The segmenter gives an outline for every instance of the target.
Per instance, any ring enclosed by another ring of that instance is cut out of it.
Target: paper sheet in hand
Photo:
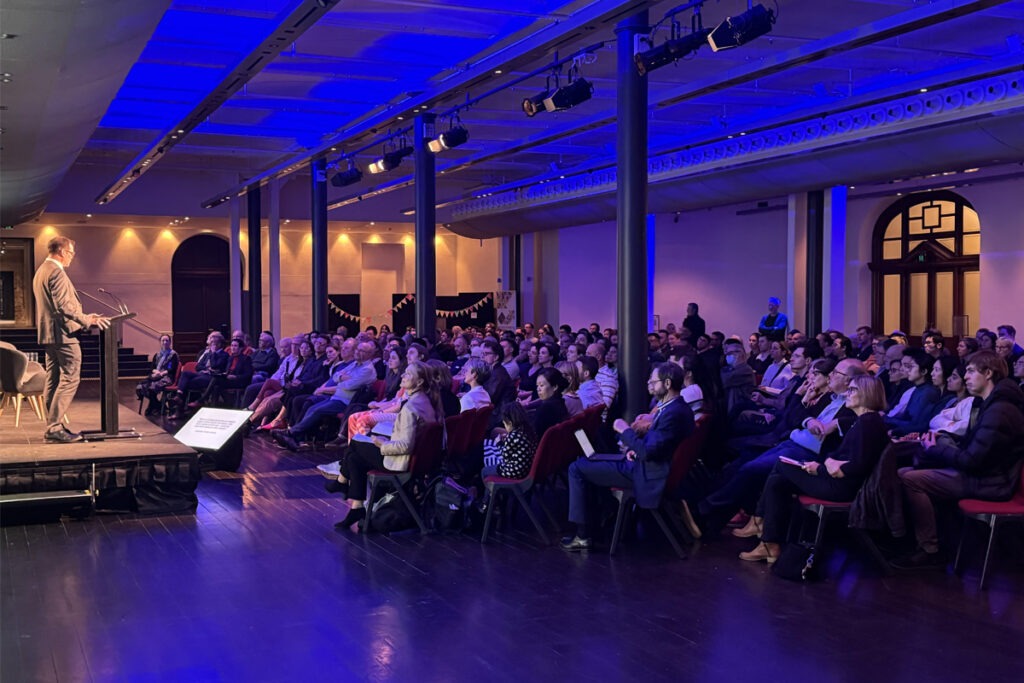
[[[596,453],[594,448],[587,435],[583,429],[577,429],[574,434],[584,454],[589,460],[596,461],[615,461],[625,459],[625,455],[621,453]]]

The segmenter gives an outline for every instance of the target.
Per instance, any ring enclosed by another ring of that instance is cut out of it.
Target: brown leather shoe
[[[752,551],[742,552],[739,555],[739,559],[750,562],[754,562],[767,561],[768,565],[774,563],[778,557],[778,550],[771,551],[765,542],[761,542]]]

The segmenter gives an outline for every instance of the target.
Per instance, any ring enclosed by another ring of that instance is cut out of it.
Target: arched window
[[[934,191],[904,196],[885,210],[875,224],[871,269],[873,273],[873,327],[886,333],[898,328],[911,335],[920,335],[926,328],[936,328],[948,337],[968,334],[979,321],[979,257],[981,246],[980,224],[977,213],[965,199],[950,191]]]

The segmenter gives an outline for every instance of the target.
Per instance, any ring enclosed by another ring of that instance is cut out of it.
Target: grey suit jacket
[[[77,344],[79,340],[71,335],[87,327],[89,321],[83,310],[74,286],[64,269],[51,261],[47,260],[40,265],[35,274],[33,282],[33,289],[36,305],[37,338],[39,344]]]

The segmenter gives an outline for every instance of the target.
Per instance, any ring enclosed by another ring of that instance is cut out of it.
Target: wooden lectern
[[[118,342],[122,326],[125,321],[135,318],[137,313],[125,311],[109,318],[110,324],[108,328],[100,331],[101,354],[100,359],[101,403],[101,430],[82,431],[83,438],[88,441],[105,440],[119,438],[141,438],[142,435],[133,428],[123,431],[119,429],[119,351]]]

